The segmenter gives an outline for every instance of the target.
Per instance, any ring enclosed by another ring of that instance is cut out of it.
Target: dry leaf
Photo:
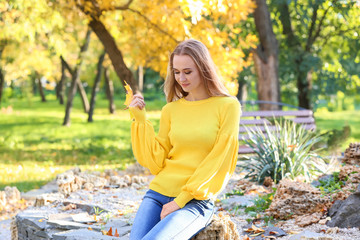
[[[103,230],[100,232],[104,235],[107,235],[107,231]]]
[[[88,227],[88,230],[92,231],[93,229],[90,227]]]
[[[110,227],[110,228],[106,235],[110,236],[114,236],[112,234],[112,227]]]
[[[271,231],[270,230],[269,234],[275,235],[279,233],[275,231]]]
[[[119,237],[119,234],[116,228],[115,230],[114,237]]]
[[[46,219],[39,219],[38,222],[42,222]]]

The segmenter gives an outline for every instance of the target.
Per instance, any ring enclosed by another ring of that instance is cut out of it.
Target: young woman
[[[234,171],[237,159],[238,145],[238,133],[240,113],[240,105],[236,98],[230,96],[217,75],[215,66],[205,45],[196,40],[187,40],[178,45],[170,57],[168,72],[164,87],[168,103],[162,108],[159,133],[155,134],[152,124],[146,119],[144,107],[145,103],[142,95],[134,95],[129,109],[134,117],[131,128],[133,152],[138,162],[149,170],[155,176],[140,206],[134,221],[130,236],[131,240],[148,239],[146,240],[189,239],[195,235],[210,223],[214,209],[214,200],[225,185]]]

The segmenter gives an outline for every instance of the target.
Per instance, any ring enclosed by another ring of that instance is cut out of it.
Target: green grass
[[[42,103],[36,97],[32,98],[30,103],[23,100],[11,99],[2,107],[13,106],[13,112],[9,114],[0,111],[0,190],[9,185],[18,187],[21,192],[36,188],[53,179],[59,173],[76,166],[84,170],[122,169],[127,165],[134,162],[131,146],[130,128],[131,122],[128,111],[123,110],[123,99],[116,100],[117,111],[114,116],[108,113],[106,100],[99,98],[92,123],[87,123],[87,115],[83,112],[80,99],[76,98],[71,116],[71,125],[67,127],[62,126],[65,111],[65,107],[59,104],[51,95],[46,103]],[[160,99],[147,104],[148,116],[157,130],[159,119],[160,109],[163,103]]]
[[[38,187],[55,178],[56,174],[77,166],[84,170],[122,169],[135,161],[131,150],[130,133],[131,120],[127,111],[122,110],[124,99],[116,99],[117,110],[115,115],[109,115],[107,108],[108,103],[100,94],[97,102],[93,123],[87,123],[87,115],[83,112],[80,99],[75,97],[74,107],[71,116],[71,127],[62,126],[65,108],[56,101],[54,97],[50,95],[46,103],[40,102],[39,97],[34,97],[29,100],[9,99],[6,103],[2,103],[2,107],[13,106],[13,112],[9,114],[0,111],[0,190],[9,185],[18,187],[20,191],[26,191]],[[322,130],[341,129],[346,123],[351,126],[352,133],[351,138],[344,143],[345,148],[349,142],[360,141],[360,113],[355,111],[345,112],[321,112],[315,114],[317,127]],[[152,101],[147,101],[148,118],[154,123],[155,130],[157,130],[159,121],[161,107],[165,104],[164,100],[149,96]]]
[[[351,129],[351,134],[349,138],[343,141],[339,149],[342,153],[349,145],[349,143],[356,142],[360,142],[360,111],[353,110],[351,111],[332,112],[324,111],[319,111],[315,113],[315,116],[317,128],[321,130],[321,132],[325,132],[331,130],[336,129],[341,130],[344,126],[349,125]]]

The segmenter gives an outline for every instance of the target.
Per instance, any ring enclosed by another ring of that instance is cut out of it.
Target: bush
[[[255,151],[255,155],[246,156],[241,160],[239,165],[248,172],[246,177],[261,184],[267,176],[270,176],[276,183],[285,177],[293,179],[299,176],[304,176],[306,181],[310,181],[314,175],[321,172],[320,166],[324,166],[324,160],[316,152],[321,149],[314,150],[313,146],[321,140],[321,136],[306,130],[300,125],[288,120],[284,120],[280,121],[274,120],[274,125],[277,131],[270,131],[266,124],[264,134],[258,127],[254,129],[247,129],[250,138],[244,142]],[[265,134],[269,137],[265,138]]]

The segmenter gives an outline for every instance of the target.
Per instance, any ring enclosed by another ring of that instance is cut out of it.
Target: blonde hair
[[[204,44],[199,41],[193,39],[189,39],[180,43],[175,49],[170,56],[166,80],[164,86],[164,91],[166,96],[167,102],[175,101],[179,99],[188,95],[177,82],[175,78],[173,67],[173,60],[175,55],[187,55],[192,58],[196,65],[201,77],[201,79],[204,83],[205,88],[209,96],[230,96],[227,90],[223,84],[220,77],[216,71],[216,67],[213,61],[207,48]]]

